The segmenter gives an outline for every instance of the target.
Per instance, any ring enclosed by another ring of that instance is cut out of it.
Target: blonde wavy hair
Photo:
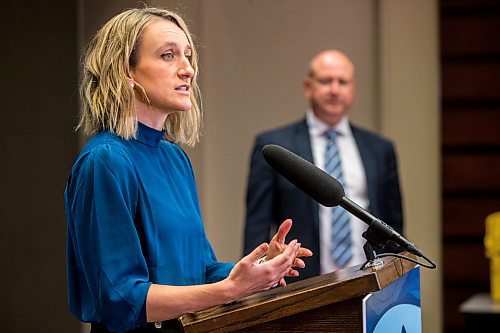
[[[129,9],[115,16],[102,27],[88,45],[83,55],[83,70],[80,88],[80,94],[82,105],[80,120],[77,129],[82,128],[87,135],[92,135],[104,130],[108,130],[125,139],[135,138],[137,130],[137,118],[134,106],[134,90],[126,79],[129,75],[129,69],[136,65],[139,48],[143,31],[148,24],[159,19],[164,19],[174,23],[185,32],[192,49],[191,65],[195,73],[191,81],[191,90],[190,97],[192,105],[190,111],[170,113],[164,123],[165,139],[180,144],[195,145],[199,138],[202,121],[200,91],[197,83],[198,69],[198,56],[192,38],[184,21],[178,14],[167,10],[151,7],[137,9]],[[146,92],[142,89],[143,98],[147,101]]]

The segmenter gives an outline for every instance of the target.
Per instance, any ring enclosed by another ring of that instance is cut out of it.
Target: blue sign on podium
[[[420,268],[419,265],[387,286],[383,290],[367,295],[363,300],[363,333],[421,333],[422,329],[420,295]]]

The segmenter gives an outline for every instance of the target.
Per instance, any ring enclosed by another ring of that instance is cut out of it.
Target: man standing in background
[[[262,149],[266,144],[277,144],[299,155],[327,172],[343,184],[347,196],[362,207],[394,228],[397,232],[402,233],[403,221],[402,204],[395,150],[392,143],[378,135],[349,123],[348,114],[355,97],[355,71],[353,63],[345,54],[336,50],[325,50],[311,60],[308,74],[304,81],[304,93],[309,105],[305,118],[292,124],[260,134],[256,139],[251,159],[251,165],[247,188],[247,205],[244,244],[244,253],[248,253],[260,243],[269,241],[269,235],[284,218],[293,218],[294,228],[289,235],[290,239],[299,238],[303,246],[312,250],[317,255],[305,259],[307,265],[299,277],[290,281],[327,273],[346,267],[359,264],[365,261],[362,234],[368,226],[339,207],[325,207],[320,205],[272,169],[263,158]]]

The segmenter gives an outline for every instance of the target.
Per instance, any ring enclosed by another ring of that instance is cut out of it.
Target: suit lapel
[[[294,152],[303,158],[307,160],[312,163],[314,163],[313,158],[311,145],[309,132],[307,124],[305,117],[302,122],[299,122],[294,130],[295,134],[294,138],[292,139]],[[319,210],[318,203],[312,199],[313,198],[308,197],[310,204],[310,213],[313,218],[313,226],[317,235],[319,235]]]
[[[370,149],[370,144],[367,139],[365,135],[359,130],[355,127],[351,125],[351,129],[359,151],[363,164],[365,172],[367,187],[369,203],[369,211],[371,211],[372,203],[374,203],[376,193],[375,189],[376,185],[376,169],[375,160],[372,156],[373,153]]]
[[[298,123],[295,129],[295,135],[293,139],[292,138],[293,143],[293,147],[295,151],[295,153],[299,155],[313,164],[313,159],[311,146],[309,132],[307,124],[305,118],[303,121]]]

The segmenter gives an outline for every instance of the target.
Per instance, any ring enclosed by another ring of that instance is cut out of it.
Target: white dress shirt
[[[341,160],[343,175],[345,183],[345,190],[346,196],[365,209],[367,209],[369,204],[366,181],[366,176],[360,154],[351,130],[348,118],[344,116],[334,129],[337,133],[336,141]],[[320,237],[320,273],[325,274],[340,269],[330,258],[330,250],[331,240],[330,233],[332,221],[332,208],[319,205]],[[324,171],[324,158],[327,141],[324,133],[331,128],[315,116],[311,110],[306,112],[306,120],[308,125],[314,164]],[[350,214],[352,249],[353,255],[351,260],[346,267],[363,263],[366,259],[363,250],[363,245],[365,241],[361,234],[367,229],[367,225],[356,217]]]

